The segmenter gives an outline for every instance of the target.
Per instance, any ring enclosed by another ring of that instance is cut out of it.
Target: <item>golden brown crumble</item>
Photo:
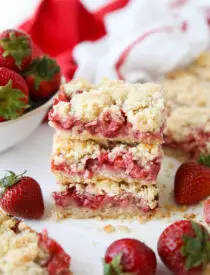
[[[116,231],[116,229],[113,225],[109,224],[105,226],[104,227],[104,231],[107,233],[112,233]]]

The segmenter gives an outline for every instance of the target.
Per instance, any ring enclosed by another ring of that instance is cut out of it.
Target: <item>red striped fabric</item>
[[[43,0],[40,4],[32,17],[18,27],[31,35],[32,39],[39,49],[45,53],[57,59],[58,62],[61,67],[63,73],[67,79],[71,79],[76,69],[76,65],[72,57],[72,50],[77,44],[83,41],[94,41],[104,36],[106,33],[104,22],[104,16],[109,13],[125,6],[130,0],[115,0],[93,13],[89,12],[82,4],[79,0]]]

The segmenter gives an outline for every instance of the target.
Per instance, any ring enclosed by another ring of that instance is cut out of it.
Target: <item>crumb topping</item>
[[[99,144],[93,141],[84,141],[74,140],[59,138],[59,136],[55,136],[53,146],[53,158],[56,164],[58,164],[63,163],[66,159],[69,163],[74,164],[81,163],[85,164],[87,158],[97,158],[100,156],[101,152]]]
[[[165,86],[166,103],[168,112],[167,125],[165,132],[165,136],[169,135],[169,138],[178,142],[185,140],[191,135],[199,131],[208,132],[210,131],[210,113],[209,109],[210,105],[210,53],[205,52],[189,66],[184,69],[178,70],[168,75],[166,79],[161,83]]]
[[[204,132],[209,132],[210,130],[210,109],[196,107],[190,108],[181,107],[183,108],[177,108],[173,111],[172,112],[167,121],[167,124],[166,135],[168,132],[173,134],[173,139],[177,140],[178,141],[183,139],[183,136],[187,137],[194,132],[198,132],[196,131],[201,130]]]
[[[121,143],[117,143],[109,147],[109,145],[105,144],[100,144],[94,141],[85,141],[66,139],[61,136],[56,135],[54,139],[53,152],[53,159],[55,162],[55,164],[60,164],[67,160],[69,164],[76,164],[80,163],[84,166],[88,158],[95,159],[99,158],[102,154],[107,153],[109,160],[113,161],[118,156],[123,155],[131,155],[133,159],[141,163],[141,165],[144,165],[150,161],[151,161],[158,157],[162,157],[162,151],[160,145],[156,144],[151,145],[142,143],[135,145],[129,145]]]
[[[111,81],[105,80],[96,85],[92,85],[88,84],[82,80],[73,81],[64,85],[62,89],[69,95],[71,96],[70,103],[66,102],[60,102],[54,106],[54,113],[59,115],[60,119],[65,120],[68,115],[82,121],[86,122],[86,123],[97,120],[98,118],[103,117],[103,112],[113,114],[113,118],[121,116],[123,112],[127,120],[127,122],[132,124],[134,130],[149,131],[153,132],[158,130],[163,126],[165,118],[164,115],[164,96],[163,87],[160,85],[152,83],[140,84],[138,83],[134,84],[126,83],[122,81]],[[82,90],[82,93],[77,93],[78,90]]]
[[[210,82],[198,80],[195,76],[187,74],[186,75],[176,78],[172,80],[167,78],[164,82],[165,92],[166,98],[170,105],[170,101],[177,103],[177,104],[185,106],[185,105],[192,106],[198,106],[205,107],[210,106],[210,96],[209,92],[210,88]]]
[[[70,82],[66,83],[61,86],[61,90],[62,88],[66,93],[68,96],[72,96],[75,92],[79,91],[84,90],[88,91],[91,87],[91,85],[87,80],[83,79],[79,79],[79,81],[73,80]]]
[[[37,275],[47,275],[48,273],[45,268],[41,267],[40,262],[44,260],[46,256],[40,248],[38,243],[39,239],[37,234],[26,226],[21,221],[18,225],[18,233],[15,233],[14,228],[16,224],[15,220],[7,216],[0,213],[0,274],[16,275],[26,275],[30,274]]]

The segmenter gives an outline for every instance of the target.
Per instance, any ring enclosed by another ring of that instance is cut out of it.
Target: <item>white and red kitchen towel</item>
[[[63,74],[69,79],[80,76],[95,82],[104,77],[124,79],[131,82],[156,79],[178,66],[183,66],[191,61],[203,51],[209,48],[210,40],[210,0],[115,0],[109,1],[101,7],[92,11],[88,9],[85,2],[94,0],[79,1],[75,0],[42,0],[31,18],[23,23],[19,27],[29,33],[34,41],[42,51],[56,58],[62,69]]]

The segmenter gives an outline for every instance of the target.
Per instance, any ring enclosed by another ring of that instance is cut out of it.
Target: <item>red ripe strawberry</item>
[[[156,257],[153,251],[143,243],[137,240],[133,239],[122,239],[114,242],[109,246],[105,254],[104,275],[122,275],[127,274],[132,275],[154,275],[156,272],[156,265],[157,267]]]
[[[189,161],[182,164],[178,169],[175,176],[174,190],[175,198],[177,203],[183,205],[188,205],[195,204],[206,198],[206,197],[210,195],[210,166],[210,157],[201,156],[198,162],[194,161]]]
[[[0,122],[2,121],[14,119],[18,117],[22,114],[25,109],[29,107],[28,103],[29,99],[28,94],[28,87],[25,81],[20,75],[13,71],[9,69],[5,68],[1,67],[3,68],[0,68]]]
[[[210,236],[207,230],[201,225],[195,222],[184,220],[180,221],[176,222],[165,229],[161,235],[158,242],[158,252],[160,257],[166,266],[176,275],[201,275],[210,261]]]
[[[0,68],[0,121],[2,121],[14,119],[21,115],[25,109],[29,107],[28,104],[29,99],[28,94],[28,87],[24,79],[17,73],[7,68]]]
[[[0,34],[0,67],[6,67],[16,71],[22,70],[26,68],[31,62],[32,58],[32,43],[30,37],[25,33],[19,30],[15,30],[11,29],[5,31]]]
[[[31,97],[35,100],[42,99],[47,99],[57,92],[59,88],[61,81],[61,77],[60,68],[57,64],[55,60],[51,59],[46,56],[42,56],[44,57],[39,57],[33,60],[33,61],[26,71],[23,74],[27,83],[29,87]]]
[[[206,223],[210,224],[210,199],[209,199],[205,201],[204,204],[204,218]]]
[[[0,187],[4,190],[0,200],[0,204],[3,210],[7,213],[11,215],[23,218],[36,219],[40,219],[44,212],[44,204],[41,189],[39,185],[33,178],[29,177],[23,176],[25,174],[17,175],[9,170],[9,174],[4,177],[5,178],[0,179]]]

